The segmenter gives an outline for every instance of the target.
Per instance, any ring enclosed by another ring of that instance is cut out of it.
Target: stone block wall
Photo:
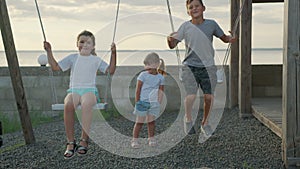
[[[54,72],[52,77],[48,67],[22,67],[20,68],[27,101],[29,109],[29,111],[51,111],[51,104],[56,102],[56,97],[58,103],[62,103],[69,85],[69,72]],[[97,77],[96,83],[100,93],[100,96],[104,101],[105,97],[111,107],[116,104],[131,112],[135,94],[136,76],[144,67],[128,66],[121,66],[117,68],[116,73],[110,78],[112,79],[111,84],[107,84],[107,76],[99,73]],[[254,65],[252,68],[252,97],[281,97],[282,93],[282,65]],[[182,85],[179,80],[178,66],[167,66],[168,77],[166,75],[165,95],[167,102],[166,109],[169,111],[178,110],[182,106],[184,94],[182,90]],[[7,67],[0,67],[0,112],[17,111],[10,75]]]

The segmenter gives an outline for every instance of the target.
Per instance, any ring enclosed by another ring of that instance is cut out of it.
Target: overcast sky
[[[117,0],[38,0],[41,15],[45,30],[47,40],[51,42],[54,50],[76,50],[76,35],[83,30],[91,30],[96,36],[96,48],[105,50],[109,48],[113,36],[114,22],[116,16]],[[121,0],[117,29],[117,33],[115,39],[118,49],[167,49],[166,40],[166,36],[172,32],[169,18],[166,0]],[[39,22],[34,0],[6,0],[8,7],[15,43],[17,50],[43,50],[42,44],[43,40],[43,36]],[[252,47],[256,48],[282,48],[283,32],[283,3],[277,3],[269,4],[254,4],[253,13],[252,33],[253,37]],[[230,26],[230,0],[207,0],[203,2],[206,4],[205,18],[215,19],[227,34]],[[186,13],[185,0],[170,0],[171,9],[176,30],[183,21],[190,19]],[[222,43],[218,39],[214,39],[215,48],[226,48],[226,45]],[[0,50],[4,50],[2,41],[0,41]]]

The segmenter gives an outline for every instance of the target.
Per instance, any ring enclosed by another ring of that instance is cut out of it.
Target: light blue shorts
[[[138,115],[136,116],[141,116],[152,115],[156,117],[158,117],[160,113],[160,104],[157,102],[151,102],[140,101],[136,102],[135,108],[133,114]]]
[[[90,92],[95,94],[96,98],[97,98],[97,102],[100,103],[100,100],[98,90],[97,88],[71,88],[67,90],[67,93],[75,93],[81,96],[82,96],[87,93],[91,93]]]

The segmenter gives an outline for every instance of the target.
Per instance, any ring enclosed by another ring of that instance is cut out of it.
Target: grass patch
[[[246,169],[255,169],[253,167],[246,162],[243,163],[243,168]]]
[[[114,106],[113,108],[102,112],[102,116],[103,116],[105,120],[111,120],[112,118],[116,118],[122,116],[120,114]]]
[[[10,113],[4,114],[5,113],[0,113],[0,118],[2,123],[3,133],[11,133],[22,130],[22,126],[21,126],[19,114],[12,112],[14,113]],[[55,119],[54,118],[48,115],[44,114],[40,112],[31,112],[29,113],[32,125],[32,127],[35,127],[39,125],[40,124],[51,122]],[[62,116],[58,118],[60,118],[63,116],[61,115]]]
[[[2,123],[3,134],[4,133],[11,133],[22,130],[22,127],[20,121],[19,113],[17,112],[11,112],[13,113],[9,113],[3,114],[5,113],[0,113],[0,119]],[[33,128],[41,124],[52,122],[58,119],[63,119],[63,111],[58,113],[58,117],[53,117],[43,113],[35,111],[36,112],[31,112],[29,113],[31,120],[32,126]],[[93,113],[93,116],[97,116],[98,117],[93,119],[99,119],[99,115],[96,114],[101,113],[104,119],[102,120],[110,120],[114,118],[120,117],[119,113],[115,108],[111,108],[111,109],[105,111],[103,110],[99,111],[96,113]],[[74,119],[78,121],[78,117],[76,115]],[[80,111],[77,115],[81,115]]]
[[[21,142],[19,143],[14,145],[1,149],[0,150],[0,154],[1,154],[8,151],[14,150],[20,147],[25,145],[25,142]]]

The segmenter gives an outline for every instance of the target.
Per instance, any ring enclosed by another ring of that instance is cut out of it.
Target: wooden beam
[[[260,111],[254,106],[252,106],[252,113],[254,117],[260,121],[260,122],[266,126],[275,133],[278,137],[282,138],[282,130],[279,124],[277,123],[276,125],[276,119],[279,119],[281,122],[282,116],[282,114],[280,113],[276,113],[272,112],[271,114],[265,111],[264,112]]]
[[[252,91],[251,87],[252,85],[252,81],[251,76],[252,78],[251,59],[251,48],[252,29],[251,25],[252,19],[252,0],[248,0],[246,1],[245,1],[243,10],[241,14],[241,19],[240,28],[241,26],[240,38],[239,71],[239,104],[240,116],[243,118],[252,116],[251,109],[251,95]],[[244,1],[245,0],[241,0],[241,5]]]
[[[295,167],[296,164],[290,162],[290,159],[299,159],[297,160],[299,163],[300,155],[300,91],[300,0],[285,0],[284,7],[284,41],[283,50],[284,48],[283,57],[283,100],[282,104],[283,110],[282,130],[283,140],[282,139],[283,160],[286,168]]]
[[[252,3],[271,3],[280,2],[284,2],[284,0],[252,0]]]
[[[238,106],[238,86],[239,80],[238,82],[239,60],[239,37],[236,42],[231,45],[231,52],[229,68],[229,93],[229,108],[233,108]],[[238,0],[231,0],[231,30],[234,31],[233,28],[234,30],[235,23],[239,14],[240,5],[240,1]],[[239,27],[240,29],[239,25],[236,29],[236,32],[233,32],[237,38],[240,34]]]
[[[0,27],[4,46],[9,69],[12,83],[14,91],[17,107],[19,114],[22,127],[26,144],[34,143],[35,139],[33,133],[31,121],[29,116],[27,103],[23,86],[22,79],[20,71],[19,66],[17,55],[14,43],[9,17],[5,0],[0,0]]]
[[[0,120],[0,148],[3,144],[2,135],[2,124]]]

